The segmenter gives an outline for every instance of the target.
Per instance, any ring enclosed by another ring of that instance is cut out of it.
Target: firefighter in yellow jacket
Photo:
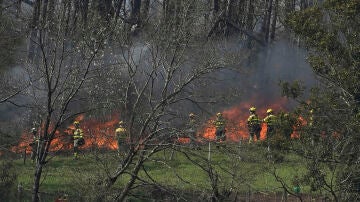
[[[127,136],[127,131],[124,125],[125,125],[123,121],[119,121],[119,126],[115,131],[115,135],[117,142],[118,149],[118,153],[119,155],[123,155],[127,152],[128,148],[128,146],[126,142]]]
[[[273,110],[271,109],[269,109],[266,111],[267,115],[264,119],[263,122],[265,122],[267,125],[267,130],[266,137],[267,139],[271,138],[275,135],[277,123],[277,118],[274,114],[273,116]]]
[[[258,142],[260,140],[261,122],[258,117],[256,113],[256,108],[254,107],[252,107],[249,109],[250,115],[247,120],[247,125],[249,132],[250,136],[249,139],[249,143],[253,142],[254,138],[255,135]]]
[[[221,114],[220,112],[216,114],[216,119],[213,123],[215,127],[216,131],[215,132],[216,138],[216,142],[224,141],[226,140],[225,129],[226,122],[224,118],[223,117],[222,112]]]
[[[198,125],[198,120],[197,122],[196,115],[194,113],[190,113],[189,116],[189,121],[187,125],[188,129],[188,136],[190,140],[190,146],[195,146],[196,144],[196,133]]]
[[[83,135],[83,131],[80,127],[80,125],[79,121],[74,121],[74,123],[73,123],[75,127],[75,129],[73,133],[74,147],[74,151],[73,156],[74,154],[74,159],[76,159],[78,158],[79,146],[81,146],[85,143],[84,140]]]

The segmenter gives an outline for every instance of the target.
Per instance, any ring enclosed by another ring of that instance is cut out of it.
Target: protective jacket
[[[252,130],[253,129],[258,129],[260,126],[260,121],[257,115],[255,114],[251,114],[247,120],[247,124],[248,128]]]
[[[124,127],[120,127],[115,130],[116,138],[118,139],[125,140],[126,138],[126,129]]]
[[[73,138],[76,139],[84,138],[83,137],[83,130],[79,128],[78,128],[76,129],[75,129],[74,133],[72,134],[74,134]]]
[[[217,130],[224,130],[225,128],[225,119],[221,117],[219,117],[215,120],[214,125]]]
[[[269,114],[271,115],[266,116],[263,121],[269,126],[275,126],[277,123],[277,117],[275,115]]]

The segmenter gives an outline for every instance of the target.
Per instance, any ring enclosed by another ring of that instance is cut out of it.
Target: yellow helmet
[[[265,112],[268,114],[272,113],[274,111],[271,109],[269,109]]]
[[[78,121],[74,121],[73,124],[75,125],[79,125],[81,123]]]
[[[222,116],[222,114],[223,113],[219,112],[215,115],[218,117]]]
[[[256,108],[252,106],[249,110],[251,112],[255,112],[256,110]]]

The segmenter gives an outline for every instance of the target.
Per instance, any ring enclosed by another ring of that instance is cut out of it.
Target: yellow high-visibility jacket
[[[266,116],[263,121],[269,126],[273,126],[277,125],[277,117],[275,115],[269,114],[271,115]]]
[[[127,131],[125,128],[121,127],[117,128],[115,131],[115,135],[117,139],[126,139],[127,133],[126,135]]]
[[[76,139],[84,138],[83,137],[83,130],[79,128],[78,128],[76,129],[75,129],[74,133],[72,134],[74,134],[73,138]]]
[[[255,126],[259,126],[261,121],[259,119],[257,115],[255,114],[251,114],[247,120],[247,123],[248,127]]]

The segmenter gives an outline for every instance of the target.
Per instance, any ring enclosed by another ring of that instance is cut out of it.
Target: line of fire
[[[103,120],[101,121],[95,118],[88,118],[84,115],[77,116],[74,120],[81,122],[81,127],[84,132],[85,143],[82,147],[84,150],[94,148],[109,150],[117,150],[118,147],[114,132],[119,121],[119,113],[115,113],[108,116],[107,120]],[[227,121],[226,126],[226,142],[231,142],[235,143],[240,141],[249,139],[249,134],[247,126],[247,120],[249,108],[252,106],[250,102],[243,102],[238,105],[223,111],[222,114]],[[70,122],[67,127],[56,131],[56,135],[51,144],[50,151],[54,152],[61,151],[68,151],[73,149],[73,132],[75,128]],[[201,144],[211,141],[215,141],[215,127],[212,122],[215,118],[215,115],[209,118],[209,120],[199,124],[196,134],[196,141]],[[11,149],[14,153],[31,153],[29,145],[33,140],[30,130],[22,132],[19,144]],[[287,103],[287,99],[281,99],[276,103],[274,103],[267,106],[258,106],[259,117],[265,117],[267,108],[271,108],[278,113],[285,112],[284,108],[286,108]],[[301,117],[297,117],[298,121],[291,127],[294,127],[290,138],[298,138],[297,130],[307,122]],[[191,139],[184,134],[179,136],[175,137],[175,142],[179,144],[188,144]],[[265,122],[261,124],[260,140],[266,139],[266,134],[267,126]],[[41,127],[36,130],[41,131]],[[185,129],[183,133],[186,133]]]

